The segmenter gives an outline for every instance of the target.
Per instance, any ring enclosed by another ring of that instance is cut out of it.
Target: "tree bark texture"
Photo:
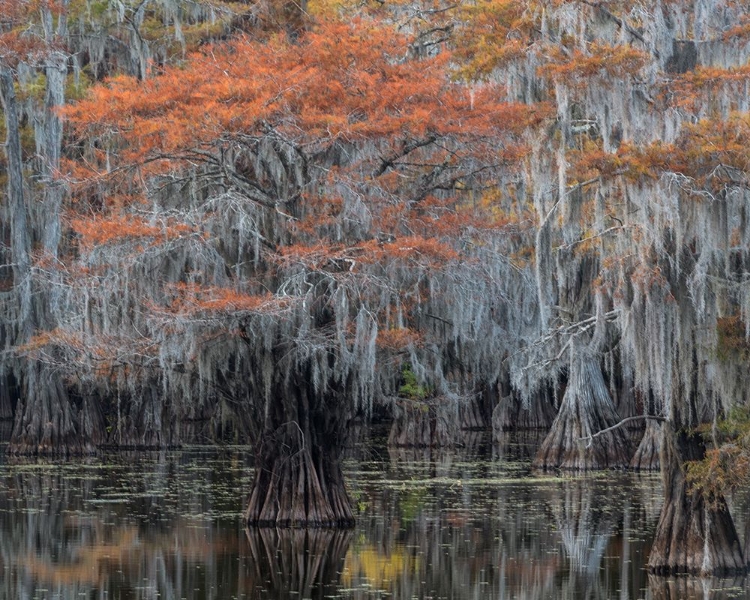
[[[504,437],[503,432],[508,431],[515,431],[523,429],[549,429],[555,419],[555,407],[551,397],[553,393],[546,389],[535,394],[526,408],[518,395],[511,393],[502,397],[494,409],[492,415],[493,439],[498,441]]]
[[[558,414],[549,432],[532,463],[535,468],[544,469],[559,468],[573,470],[584,470],[627,467],[629,463],[629,443],[624,430],[620,427],[597,437],[593,435],[616,424],[619,419],[605,383],[599,364],[594,355],[584,351],[578,354],[572,354],[568,385],[565,391]]]
[[[108,413],[106,417],[111,426],[105,444],[122,449],[161,449],[181,446],[180,425],[180,416],[175,406],[175,399],[164,393],[161,381],[157,377],[145,383],[133,394],[119,394],[108,402]]]
[[[393,419],[388,441],[389,446],[406,447],[451,447],[460,441],[461,428],[455,406],[445,400],[438,398],[426,400],[414,400],[403,398],[399,398],[393,401]]]
[[[746,567],[739,539],[730,513],[722,497],[710,504],[699,490],[691,490],[686,480],[684,466],[686,461],[702,459],[705,451],[698,436],[674,430],[669,423],[664,423],[660,457],[665,496],[648,564],[652,573],[659,575],[671,575],[681,573],[701,574],[705,576],[746,572]]]
[[[11,254],[13,278],[13,287],[18,305],[18,313],[15,320],[18,328],[16,335],[20,343],[27,342],[33,331],[31,319],[31,282],[30,278],[31,256],[31,239],[28,215],[24,194],[23,163],[20,133],[19,108],[15,93],[13,73],[8,66],[0,66],[0,98],[3,104],[6,129],[5,152],[7,163],[7,182],[8,202],[10,212]]]
[[[262,422],[255,449],[255,477],[245,518],[248,525],[263,527],[354,527],[354,518],[341,467],[341,459],[348,420],[341,404],[347,401],[336,402],[339,395],[330,389],[326,392],[316,393],[306,377],[277,375],[276,392],[266,405],[260,418]]]
[[[630,468],[639,471],[655,471],[660,469],[660,458],[661,425],[658,421],[651,419],[647,419],[645,428],[642,438],[630,463]]]
[[[82,435],[78,428],[79,412],[70,402],[67,391],[58,373],[37,362],[28,361],[25,368],[24,395],[17,405],[12,436],[8,449],[9,453],[15,455],[60,455],[90,453],[95,451],[95,436],[91,437]],[[80,413],[86,411],[84,406]]]

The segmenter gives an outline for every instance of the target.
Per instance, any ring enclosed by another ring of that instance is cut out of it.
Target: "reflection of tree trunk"
[[[597,575],[607,545],[612,534],[612,523],[603,516],[602,512],[595,510],[593,503],[594,496],[590,481],[583,479],[575,479],[564,483],[564,496],[558,501],[553,503],[552,509],[570,564],[571,570],[584,573],[591,576]]]
[[[619,420],[596,358],[583,348],[579,353],[571,351],[569,381],[557,416],[534,461],[534,468],[558,468],[578,470],[597,469],[628,466],[629,444],[623,428],[617,428],[606,434],[592,439],[591,435],[615,425]]]
[[[660,450],[661,428],[660,422],[648,418],[642,438],[630,464],[630,468],[635,470],[654,471],[660,469],[659,454]]]
[[[569,575],[562,590],[563,597],[578,598],[603,598],[608,597],[602,580],[600,567],[613,531],[613,524],[605,514],[594,505],[594,491],[592,487],[593,482],[585,479],[563,481],[563,494],[552,502],[552,511],[569,563]]]
[[[321,598],[332,597],[339,594],[338,584],[344,562],[351,540],[352,533],[348,531],[301,529],[284,530],[260,528],[248,528],[246,532],[250,548],[251,563],[258,583],[278,598]]]
[[[713,578],[681,577],[662,577],[649,574],[648,579],[648,589],[647,600],[684,600],[690,598],[702,598],[735,597],[731,594],[721,595],[716,590],[739,590],[746,589],[746,583],[743,578],[727,579],[718,580]]]
[[[683,432],[675,432],[668,422],[662,426],[664,432],[660,457],[665,491],[665,498],[649,560],[649,567],[653,573],[665,575],[684,572],[697,573],[705,575],[745,571],[745,564],[734,523],[723,498],[718,498],[715,503],[709,504],[700,491],[689,491],[685,476],[684,467],[685,461],[703,459],[704,449],[698,436],[690,436]]]

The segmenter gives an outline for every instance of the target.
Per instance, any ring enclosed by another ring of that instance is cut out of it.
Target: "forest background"
[[[167,448],[194,439],[253,443],[257,469],[246,521],[259,526],[350,526],[353,519],[339,460],[354,420],[390,419],[392,445],[461,444],[461,429],[491,427],[497,437],[514,428],[541,427],[549,432],[534,461],[538,469],[662,468],[666,496],[649,565],[657,573],[745,571],[750,547],[741,545],[724,497],[748,477],[749,258],[750,6],[741,0],[582,1],[381,1],[0,0],[0,96],[3,107],[0,226],[0,417],[14,422],[9,451],[16,454],[78,454],[104,447]]]

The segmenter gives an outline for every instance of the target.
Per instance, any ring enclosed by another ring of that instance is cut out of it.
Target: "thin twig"
[[[579,438],[579,441],[589,440],[587,447],[591,446],[593,439],[620,427],[629,422],[642,419],[650,419],[663,422],[668,420],[667,417],[650,415],[639,415],[625,418],[616,424],[593,434]]]

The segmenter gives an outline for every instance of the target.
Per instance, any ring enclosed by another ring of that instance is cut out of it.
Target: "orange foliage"
[[[379,331],[376,341],[377,346],[382,349],[396,352],[401,351],[412,345],[416,345],[420,342],[422,337],[420,333],[409,328],[404,327],[400,328],[395,328]]]
[[[85,247],[143,239],[148,239],[150,244],[157,244],[195,232],[192,227],[183,223],[172,221],[157,225],[152,225],[142,218],[131,214],[116,214],[114,215],[72,219],[71,226],[78,235],[80,244]]]
[[[528,3],[515,0],[480,0],[479,2],[465,3],[461,8],[461,16],[465,23],[456,36],[456,46],[455,55],[461,65],[457,71],[464,78],[470,80],[486,79],[496,68],[525,56],[537,36],[533,9]]]
[[[169,312],[183,316],[193,316],[201,314],[233,313],[244,312],[260,312],[277,309],[284,306],[284,299],[273,298],[270,294],[257,295],[247,294],[234,289],[209,286],[208,287],[190,283],[179,283],[169,287],[173,297],[168,307]]]
[[[698,114],[703,114],[719,110],[718,101],[721,97],[721,108],[724,109],[728,102],[732,101],[736,104],[745,94],[745,87],[750,81],[750,65],[745,65],[741,67],[726,69],[714,67],[700,67],[680,75],[672,80],[665,82],[662,89],[662,95],[670,100],[676,107]],[[730,92],[722,95],[723,91]]]
[[[570,52],[564,52],[558,48],[553,50],[550,64],[540,67],[540,74],[552,77],[554,79],[581,81],[585,80],[589,82],[594,79],[604,82],[620,79],[626,76],[636,74],[647,62],[649,58],[648,54],[631,46],[625,45],[612,46],[592,43],[587,48],[586,52],[577,49]]]
[[[97,133],[116,132],[126,144],[119,157],[124,164],[152,161],[156,158],[202,158],[195,152],[239,135],[262,135],[272,129],[299,143],[328,143],[336,138],[351,139],[392,136],[419,138],[432,131],[460,135],[469,132],[517,132],[541,117],[536,110],[525,106],[499,103],[490,86],[471,93],[451,83],[447,75],[448,53],[418,61],[399,60],[408,53],[408,39],[387,28],[364,22],[323,22],[313,31],[308,32],[294,45],[278,35],[265,43],[242,39],[192,55],[184,68],[165,69],[163,75],[143,82],[123,76],[111,79],[107,85],[94,88],[86,99],[64,110],[79,137],[88,137]],[[148,163],[152,171],[164,170],[169,167],[157,161]]]

